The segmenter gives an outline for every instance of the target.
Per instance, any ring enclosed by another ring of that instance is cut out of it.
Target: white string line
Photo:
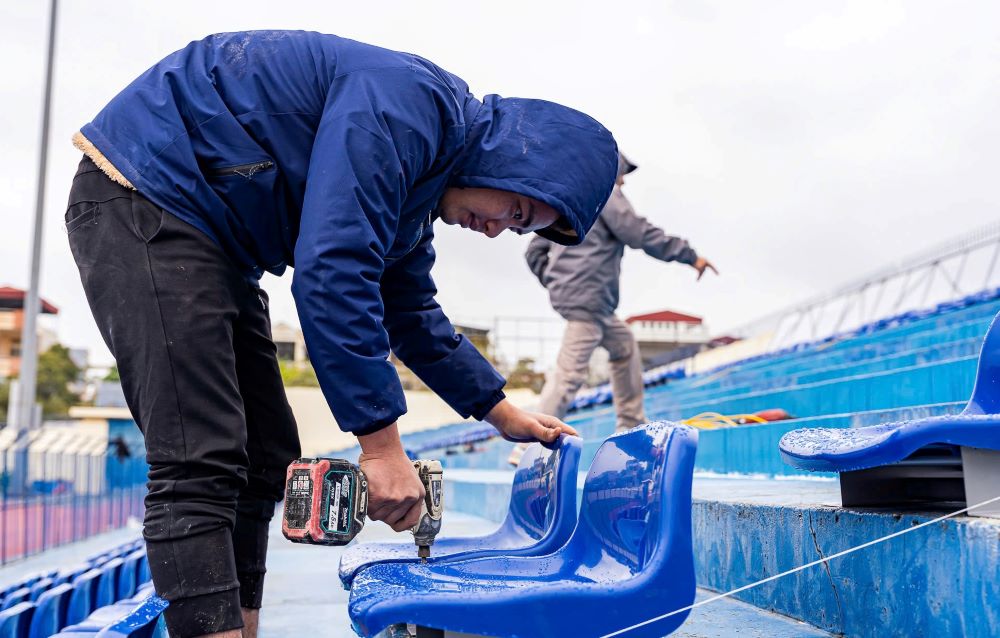
[[[703,600],[690,605],[602,636],[600,638],[611,638],[641,627],[702,606],[715,601],[725,598],[826,562],[915,531],[975,509],[1000,501],[1000,495],[993,498],[908,528],[873,540],[772,576],[761,580]]]

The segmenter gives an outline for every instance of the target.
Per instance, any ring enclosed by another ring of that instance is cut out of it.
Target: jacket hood
[[[491,188],[513,192],[545,202],[561,213],[561,219],[550,227],[536,231],[540,236],[563,245],[578,245],[594,223],[612,192],[618,167],[617,145],[611,133],[596,120],[576,110],[549,101],[521,98],[503,98],[497,95],[487,95],[472,121],[465,148],[455,167],[449,186]]]

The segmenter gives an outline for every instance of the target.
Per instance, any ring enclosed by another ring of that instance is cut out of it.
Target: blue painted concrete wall
[[[739,594],[739,598],[755,605],[797,618],[832,632],[858,637],[919,636],[983,638],[1000,636],[1000,522],[965,518],[955,521],[950,520]],[[695,504],[693,522],[699,585],[724,592],[928,520],[928,515],[906,515],[846,510],[838,508],[803,508],[704,502]]]

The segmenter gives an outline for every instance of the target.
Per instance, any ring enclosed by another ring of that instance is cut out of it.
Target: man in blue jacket
[[[401,447],[395,421],[406,411],[402,389],[388,355],[391,350],[460,414],[487,420],[510,440],[552,440],[569,427],[552,417],[524,412],[504,400],[504,380],[465,338],[457,335],[434,298],[432,237],[435,218],[495,237],[505,230],[537,233],[563,244],[581,242],[612,190],[618,156],[613,138],[602,125],[580,112],[549,102],[489,95],[477,100],[462,80],[424,59],[328,35],[278,31],[213,35],[166,57],[123,90],[73,140],[85,154],[72,186],[66,220],[69,240],[94,317],[118,365],[130,409],[143,432],[150,466],[144,533],[156,590],[171,602],[165,616],[172,637],[239,636],[253,636],[261,600],[268,523],[282,494],[285,466],[300,453],[295,426],[281,383],[267,312],[267,296],[257,283],[264,271],[279,275],[294,266],[293,293],[317,378],[341,429],[357,434],[370,487],[369,516],[402,531],[415,522],[423,489]]]

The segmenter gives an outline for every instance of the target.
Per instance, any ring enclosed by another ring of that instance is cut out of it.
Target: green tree
[[[40,355],[38,361],[37,399],[42,405],[43,416],[65,416],[68,412],[69,408],[79,402],[79,396],[70,390],[69,385],[78,380],[81,370],[70,358],[68,348],[57,343]]]
[[[0,421],[6,421],[9,400],[10,384],[8,380],[0,380]]]
[[[120,375],[118,370],[117,365],[113,365],[103,379],[103,380],[108,381],[120,381]]]
[[[286,387],[301,386],[314,387],[318,387],[319,383],[314,370],[308,363],[304,364],[298,364],[286,361],[280,361],[279,364],[283,382]]]

